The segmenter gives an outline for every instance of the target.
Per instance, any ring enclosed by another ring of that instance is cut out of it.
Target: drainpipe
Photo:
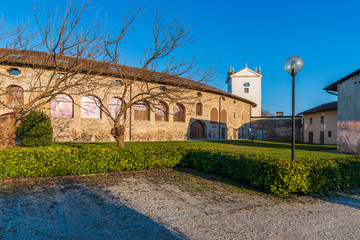
[[[219,114],[218,118],[219,116],[218,121],[218,138],[220,141],[220,133],[221,135],[220,130],[220,124],[221,110],[221,97],[219,97]]]
[[[132,108],[130,105],[130,112],[129,116],[130,120],[129,127],[129,140],[131,143],[132,135]],[[130,82],[130,101],[132,98],[132,85]]]
[[[249,110],[250,114],[249,117],[250,123],[249,121],[250,124],[249,129],[251,129],[250,134],[250,138],[252,141],[252,134],[251,121],[252,111],[252,107],[253,106],[249,105]]]

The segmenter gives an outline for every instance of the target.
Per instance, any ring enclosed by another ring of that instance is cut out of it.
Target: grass
[[[233,140],[231,141],[188,141],[148,142],[126,142],[124,147],[167,147],[171,146],[184,147],[192,147],[222,151],[227,152],[250,153],[269,157],[286,158],[286,159],[291,157],[291,144],[282,142],[254,141],[254,142],[247,140]],[[332,145],[321,145],[298,143],[296,146],[296,159],[305,159],[324,158],[329,159],[346,157],[346,155],[330,153],[323,151],[336,150],[336,146]],[[99,143],[80,143],[69,142],[65,143],[53,143],[52,147],[116,147],[116,143],[111,142]]]

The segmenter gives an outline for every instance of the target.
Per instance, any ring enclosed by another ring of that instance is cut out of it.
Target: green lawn
[[[290,158],[291,154],[291,144],[289,143],[278,142],[256,141],[252,142],[248,140],[235,140],[231,141],[193,141],[149,142],[129,142],[125,143],[125,147],[146,147],[157,146],[188,147],[198,147],[202,148],[229,152],[250,153],[254,153],[254,154],[280,158]],[[346,157],[346,155],[322,152],[328,150],[336,150],[336,146],[332,145],[320,145],[300,144],[296,144],[296,159],[323,158],[339,158]],[[115,147],[116,143],[72,143],[55,143],[51,146],[62,147]]]

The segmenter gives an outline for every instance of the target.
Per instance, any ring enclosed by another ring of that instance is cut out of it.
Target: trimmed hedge
[[[187,153],[186,158],[181,162],[182,166],[187,167],[194,168],[207,173],[221,174],[233,180],[245,183],[272,193],[276,195],[285,196],[291,193],[314,193],[360,186],[360,155],[345,158],[333,159],[312,159],[296,161],[269,158],[252,154],[236,154],[205,150],[192,150]]]
[[[143,170],[145,169],[168,168],[172,168],[178,165],[184,155],[184,150],[180,149],[164,148],[127,148],[123,149],[113,148],[45,148],[41,149],[29,149],[7,150],[0,151],[0,178],[13,177],[48,177],[70,175],[77,175],[114,172]]]
[[[248,184],[279,196],[285,196],[291,193],[313,193],[360,186],[360,156],[336,159],[313,159],[294,161],[269,158],[252,154],[239,154],[191,148],[161,147],[138,148],[134,147],[121,149],[115,148],[45,148],[9,150],[0,151],[0,179],[8,177],[44,177],[87,174],[142,170],[147,169],[172,168],[179,166],[193,168],[208,173],[223,175],[233,180]]]

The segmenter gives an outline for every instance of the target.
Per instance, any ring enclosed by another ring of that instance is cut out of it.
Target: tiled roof
[[[333,102],[332,102],[324,104],[321,105],[316,107],[300,113],[298,114],[301,115],[313,113],[326,111],[330,110],[334,110],[337,109],[337,101]]]
[[[359,74],[360,74],[360,69],[348,75],[333,83],[324,88],[324,90],[335,91],[337,91],[337,88],[338,84],[339,84]]]
[[[55,60],[50,54],[42,52],[26,50],[15,50],[3,48],[0,48],[0,65],[27,67],[35,68],[54,69],[58,65],[62,65],[64,72],[67,69],[75,69],[80,72],[88,73],[96,75],[104,75],[116,77],[134,79],[134,80],[150,82],[167,85],[178,86],[185,88],[212,93],[227,97],[244,102],[256,107],[256,103],[244,98],[226,92],[206,84],[189,79],[170,75],[168,74],[157,72],[151,70],[122,65],[115,66],[114,64],[106,62],[65,56],[57,56],[57,62],[61,64],[56,64]]]

